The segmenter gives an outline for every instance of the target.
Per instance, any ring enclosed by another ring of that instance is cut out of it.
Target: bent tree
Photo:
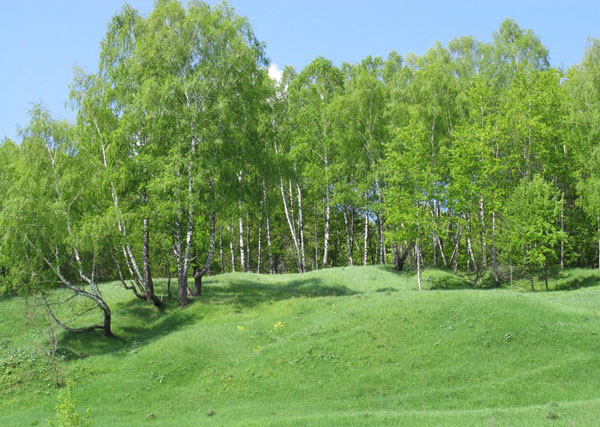
[[[106,336],[111,336],[111,312],[97,285],[98,269],[105,261],[103,254],[112,237],[101,216],[102,207],[95,204],[99,199],[94,183],[98,177],[78,153],[73,142],[73,129],[67,123],[52,120],[47,111],[38,106],[31,111],[31,123],[23,132],[23,139],[15,165],[15,184],[8,192],[0,214],[4,235],[2,251],[11,267],[9,283],[20,293],[41,296],[51,316],[59,325],[72,332],[85,332],[100,328]],[[58,296],[64,303],[77,298],[84,301],[84,312],[94,308],[100,311],[102,318],[100,323],[84,326],[73,326],[60,319],[56,311],[65,311],[61,304],[50,303],[47,297],[49,291],[57,287],[64,288],[67,292]]]

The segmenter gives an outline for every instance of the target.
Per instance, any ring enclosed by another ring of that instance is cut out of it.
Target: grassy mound
[[[115,284],[105,284],[102,291],[113,308],[116,339],[107,339],[99,334],[77,335],[62,334],[59,348],[67,378],[73,379],[73,399],[82,414],[89,407],[93,425],[338,425],[543,425],[597,425],[600,412],[600,337],[600,289],[592,286],[568,292],[530,293],[514,292],[509,289],[416,292],[415,276],[380,267],[354,267],[325,270],[299,275],[226,274],[205,279],[204,295],[183,311],[172,302],[164,315],[136,300]],[[45,354],[47,347],[42,311],[33,302],[18,298],[0,299],[3,320],[0,324],[0,425],[34,425],[53,418],[56,394]],[[435,288],[448,273],[428,270],[423,278],[429,289]]]

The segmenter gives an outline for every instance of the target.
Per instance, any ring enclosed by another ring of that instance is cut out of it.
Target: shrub
[[[59,427],[87,427],[91,425],[90,410],[87,410],[85,416],[82,416],[76,409],[75,403],[72,397],[72,393],[73,383],[68,380],[63,388],[60,389],[57,397],[58,401],[57,405],[55,407],[57,424],[50,423]]]

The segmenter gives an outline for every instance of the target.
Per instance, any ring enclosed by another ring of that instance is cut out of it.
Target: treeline
[[[54,120],[41,105],[33,109],[19,145],[6,139],[0,147],[0,255],[2,291],[43,294],[58,285],[70,289],[75,296],[90,300],[104,312],[104,322],[82,330],[101,328],[110,336],[110,312],[96,283],[116,279],[141,299],[163,306],[154,289],[153,276],[176,277],[179,303],[186,306],[189,293],[200,296],[203,275],[231,271],[267,273],[299,272],[337,266],[393,263],[400,270],[408,262],[420,272],[423,265],[464,271],[498,284],[514,274],[530,278],[558,267],[597,265],[600,240],[600,42],[590,39],[583,62],[565,71],[550,67],[547,50],[534,33],[506,19],[488,44],[467,36],[458,38],[445,47],[437,43],[422,56],[391,54],[385,59],[369,57],[359,63],[336,66],[326,58],[317,58],[299,73],[288,66],[279,82],[268,77],[265,50],[247,22],[226,5],[212,7],[197,1],[185,8],[177,1],[159,0],[148,18],[127,6],[109,23],[96,73],[76,72],[69,95],[77,115],[76,123]]]

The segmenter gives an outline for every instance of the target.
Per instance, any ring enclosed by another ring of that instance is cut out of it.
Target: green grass
[[[480,426],[533,425],[589,426],[600,425],[600,288],[600,274],[590,270],[571,270],[555,276],[550,284],[554,292],[514,292],[530,286],[527,282],[513,284],[514,289],[472,290],[436,290],[448,281],[450,289],[460,288],[465,281],[444,271],[426,270],[424,276],[425,292],[417,293],[415,275],[380,267],[353,267],[277,276],[235,273],[206,278],[203,296],[181,311],[173,301],[164,314],[137,300],[116,284],[104,284],[102,290],[114,313],[114,340],[96,333],[85,335],[61,334],[60,345],[67,377],[74,380],[73,397],[81,413],[90,407],[93,425],[149,425],[172,426],[223,425],[346,426],[351,425],[436,425]],[[15,297],[0,299],[0,426],[35,425],[53,419],[57,393],[44,355],[46,338],[42,312],[34,302]]]

